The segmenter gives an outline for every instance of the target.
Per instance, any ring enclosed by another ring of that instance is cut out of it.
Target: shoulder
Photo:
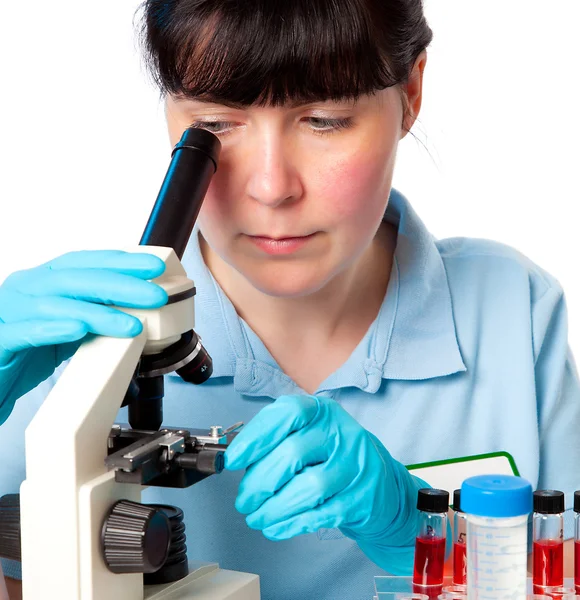
[[[531,272],[542,279],[545,272],[528,257],[512,246],[493,240],[481,238],[454,237],[434,241],[444,261],[455,260],[474,262],[478,259],[482,259],[482,263],[496,264],[501,261],[508,263],[515,268]]]
[[[520,289],[529,291],[531,305],[547,294],[562,295],[562,286],[554,276],[516,248],[497,241],[480,238],[454,237],[434,241],[450,279],[450,284],[460,285],[467,282],[500,286],[502,291]],[[459,279],[452,276],[461,274]]]

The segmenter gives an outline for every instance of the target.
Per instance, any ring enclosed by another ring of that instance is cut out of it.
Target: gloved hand
[[[165,263],[157,256],[146,253],[131,253],[119,251],[80,251],[65,254],[40,266],[11,274],[0,287],[0,425],[7,419],[17,399],[49,377],[62,362],[73,355],[87,335],[96,334],[118,337],[133,337],[142,332],[142,322],[137,318],[105,305],[112,304],[125,307],[152,308],[163,306],[167,301],[167,293],[160,286],[145,280],[157,277],[165,271]]]
[[[403,465],[393,459],[378,439],[365,429],[334,400],[312,396],[281,396],[275,402],[261,410],[238,434],[225,453],[225,468],[232,470],[247,468],[240,484],[235,506],[245,517],[249,527],[260,530],[270,540],[282,540],[323,528],[339,528],[343,534],[355,540],[363,552],[379,566],[396,575],[411,574],[418,513],[416,506],[418,489],[429,486],[409,473]]]

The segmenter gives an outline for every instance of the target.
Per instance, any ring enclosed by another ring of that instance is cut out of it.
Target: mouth
[[[319,232],[306,235],[279,235],[275,236],[269,235],[250,235],[246,237],[260,250],[270,255],[287,255],[297,252],[309,244],[311,240],[317,236]]]
[[[257,234],[248,236],[255,239],[270,240],[268,241],[279,242],[289,240],[295,240],[306,239],[311,237],[315,235],[316,233],[301,235],[277,235],[277,236]]]

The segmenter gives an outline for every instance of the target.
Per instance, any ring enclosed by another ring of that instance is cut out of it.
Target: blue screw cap
[[[461,489],[461,506],[463,513],[486,517],[511,517],[525,515],[531,513],[533,509],[533,496],[531,483],[520,477],[505,475],[491,475],[475,476],[467,479],[463,483]]]

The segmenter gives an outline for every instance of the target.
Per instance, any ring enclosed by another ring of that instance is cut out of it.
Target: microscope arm
[[[122,499],[139,501],[142,487],[115,482],[115,471],[109,471],[103,459],[107,454],[108,439],[124,397],[142,354],[152,346],[155,350],[176,340],[186,328],[194,328],[193,297],[152,310],[121,309],[140,318],[145,327],[138,337],[128,339],[97,337],[83,344],[76,353],[26,430],[26,479],[21,488],[23,588],[25,598],[58,598],[62,600],[99,600],[106,599],[143,600],[143,577],[137,573],[118,575],[108,570],[100,554],[101,529],[104,515],[115,501]],[[164,287],[170,296],[193,286],[172,249],[147,247],[166,262],[166,271],[155,282]],[[47,458],[53,458],[51,468],[47,464]]]

